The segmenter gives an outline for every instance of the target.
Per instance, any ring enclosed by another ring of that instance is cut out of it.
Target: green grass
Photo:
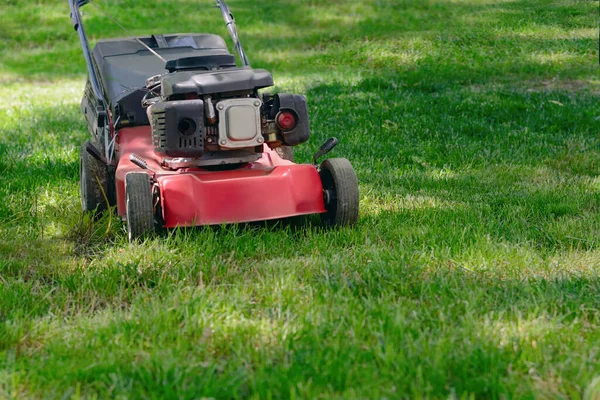
[[[128,245],[121,221],[108,216],[96,221],[80,213],[77,150],[88,134],[79,106],[85,78],[85,64],[69,19],[67,1],[7,1],[0,9],[0,319],[0,398],[544,398],[597,399],[600,394],[600,137],[600,87],[597,32],[598,1],[554,0],[342,0],[230,1],[252,64],[273,71],[279,90],[304,92],[309,100],[313,138],[297,150],[297,159],[306,162],[325,139],[335,135],[342,141],[333,153],[350,158],[359,177],[362,210],[357,227],[324,231],[313,217],[302,226],[275,224],[175,230],[142,244]],[[136,34],[195,31],[227,33],[210,1],[97,1]],[[94,39],[124,34],[92,7],[86,6],[87,31]]]

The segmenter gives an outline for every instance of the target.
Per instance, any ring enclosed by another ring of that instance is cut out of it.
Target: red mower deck
[[[162,168],[160,162],[153,150],[150,127],[125,128],[120,130],[119,152],[121,156],[116,172],[116,183],[119,215],[125,219],[125,175],[131,172],[141,172],[140,168],[129,160],[130,154],[136,154],[144,159],[153,173],[148,171],[149,176],[153,176],[160,191],[162,218],[166,228],[201,225],[250,222],[326,212],[319,174],[314,166],[306,164],[295,164],[282,158],[274,151],[265,146],[262,158],[238,169],[227,171],[209,171],[199,168],[184,168],[172,171]]]

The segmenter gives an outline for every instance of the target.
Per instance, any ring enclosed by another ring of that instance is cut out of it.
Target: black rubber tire
[[[132,172],[127,174],[125,178],[126,212],[126,218],[128,237],[130,243],[138,239],[142,239],[153,233],[155,229],[153,199],[149,177],[147,173],[136,173]]]
[[[97,211],[98,212],[103,212],[109,207],[104,196],[109,196],[108,185],[108,175],[106,165],[89,154],[86,149],[85,142],[80,149],[80,192],[82,209],[87,212]]]
[[[331,226],[346,226],[355,224],[358,218],[359,208],[359,196],[358,181],[354,169],[348,160],[344,158],[333,158],[322,161],[319,173],[321,178],[325,201],[326,212],[321,214],[321,218],[324,224]]]
[[[282,159],[294,162],[294,151],[293,147],[284,145],[281,146],[276,148],[275,147],[275,151]]]

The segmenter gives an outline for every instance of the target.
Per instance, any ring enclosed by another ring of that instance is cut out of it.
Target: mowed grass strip
[[[168,231],[144,243],[128,245],[122,222],[110,214],[96,220],[80,213],[78,189],[78,148],[89,135],[78,106],[85,78],[84,62],[63,1],[36,4],[16,0],[0,8],[0,254],[0,398],[422,398],[581,398],[599,393],[600,222],[599,127],[600,115],[596,2],[558,1],[309,1],[266,2],[230,1],[252,65],[273,70],[278,90],[303,92],[309,99],[313,136],[309,144],[297,147],[296,158],[306,163],[323,140],[334,135],[342,141],[333,154],[350,158],[360,179],[361,215],[356,228],[324,230],[316,217],[289,222]],[[139,2],[101,0],[97,4],[137,34],[204,31],[227,34],[211,2]],[[125,35],[91,6],[86,6],[87,33],[94,39]]]

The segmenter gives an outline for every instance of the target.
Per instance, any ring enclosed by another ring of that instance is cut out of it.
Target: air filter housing
[[[204,123],[204,100],[195,100],[167,101],[154,103],[150,108],[152,132],[155,152],[163,156],[193,158],[201,157],[204,152],[204,142],[206,131]]]

